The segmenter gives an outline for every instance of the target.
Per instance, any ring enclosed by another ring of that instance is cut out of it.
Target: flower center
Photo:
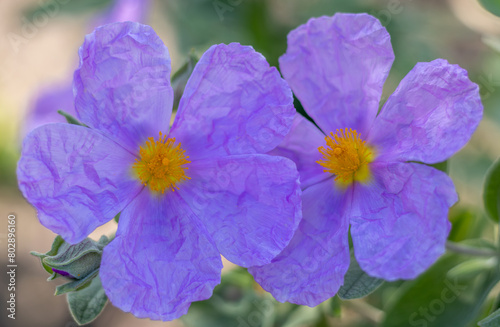
[[[148,138],[145,144],[139,148],[140,159],[136,159],[133,168],[139,177],[142,183],[149,186],[151,190],[164,193],[165,189],[169,188],[175,191],[175,188],[179,189],[176,184],[191,178],[185,175],[185,170],[189,168],[183,166],[191,162],[187,160],[190,157],[185,155],[185,151],[181,147],[179,142],[175,147],[175,138],[171,138],[165,139],[166,136],[159,132],[159,138],[156,142],[153,137]]]
[[[325,137],[326,143],[326,147],[321,146],[317,149],[323,154],[323,160],[317,161],[317,163],[326,168],[324,171],[329,172],[335,175],[335,181],[347,184],[357,181],[364,182],[368,180],[370,176],[368,164],[373,161],[373,156],[371,150],[360,137],[356,130],[346,128],[343,130],[337,130],[335,134],[331,133]]]

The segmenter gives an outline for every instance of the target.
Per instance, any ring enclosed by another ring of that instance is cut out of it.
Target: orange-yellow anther
[[[344,183],[350,183],[354,181],[358,181],[363,182],[369,179],[370,174],[368,164],[374,159],[371,150],[360,137],[356,130],[349,129],[345,128],[344,130],[337,130],[335,134],[331,133],[325,137],[326,143],[326,147],[321,146],[317,149],[323,154],[323,160],[317,161],[317,163],[326,168],[324,171],[335,175],[335,180]]]
[[[139,154],[140,158],[134,163],[133,168],[143,184],[149,186],[152,191],[164,193],[165,189],[169,188],[174,191],[178,188],[177,184],[189,178],[184,171],[189,168],[184,166],[190,162],[180,144],[175,145],[175,138],[171,138],[165,139],[166,136],[159,132],[159,139],[155,141],[153,137],[148,138],[145,144],[140,147]]]

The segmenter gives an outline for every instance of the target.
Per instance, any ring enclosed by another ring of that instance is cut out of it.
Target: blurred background
[[[73,111],[71,83],[72,74],[78,63],[78,49],[85,35],[101,24],[121,20],[135,20],[151,25],[169,48],[174,73],[193,56],[200,56],[211,44],[235,42],[251,45],[265,56],[272,65],[277,66],[279,56],[286,52],[286,34],[310,18],[340,12],[364,12],[377,16],[390,33],[396,58],[384,90],[383,102],[417,62],[443,58],[468,70],[470,79],[479,85],[485,109],[484,118],[469,144],[448,162],[448,170],[458,190],[460,201],[451,211],[450,216],[453,226],[450,239],[457,242],[474,239],[487,243],[496,239],[499,230],[483,213],[481,196],[484,173],[500,153],[500,19],[473,0],[210,0],[158,1],[70,0],[0,0],[0,212],[5,222],[0,224],[0,264],[5,268],[7,256],[6,235],[8,213],[15,213],[17,217],[17,310],[15,322],[7,318],[5,312],[0,315],[0,326],[75,326],[67,307],[65,296],[53,296],[54,288],[60,281],[46,282],[47,274],[36,257],[29,255],[29,251],[47,252],[55,235],[40,225],[33,209],[22,197],[17,188],[15,170],[23,137],[34,127],[44,123],[65,120],[55,112],[61,109],[69,112]],[[386,283],[365,299],[342,301],[336,297],[315,308],[278,303],[257,285],[247,271],[229,266],[224,270],[223,281],[210,300],[193,304],[187,316],[180,320],[166,323],[138,319],[108,304],[102,315],[89,326],[286,326],[430,326],[441,320],[461,319],[460,323],[442,324],[438,326],[471,326],[498,306],[498,289],[466,258],[449,254],[417,280]],[[451,269],[468,264],[476,268],[460,274],[464,284],[471,285],[473,290],[439,310],[429,307],[431,317],[412,325],[409,315],[429,306],[436,295],[423,295],[418,289],[435,287],[439,295],[444,277]],[[0,277],[1,302],[6,301],[7,276]],[[112,231],[115,225],[111,222],[94,233],[93,238]],[[495,13],[495,4],[487,8]]]

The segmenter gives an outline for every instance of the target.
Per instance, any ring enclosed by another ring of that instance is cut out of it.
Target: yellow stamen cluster
[[[191,178],[186,175],[185,171],[189,168],[182,166],[191,162],[187,160],[190,157],[185,155],[185,150],[181,149],[179,142],[175,147],[175,138],[169,138],[165,140],[166,136],[159,132],[159,139],[155,141],[153,137],[148,138],[145,144],[139,148],[140,158],[134,163],[133,168],[144,185],[148,185],[152,191],[164,193],[165,189],[169,188],[175,191],[175,188],[179,189],[176,184]]]
[[[323,160],[317,161],[317,163],[326,168],[324,171],[335,175],[335,181],[339,181],[345,183],[350,183],[354,181],[366,181],[369,177],[369,169],[368,165],[373,159],[372,153],[370,149],[360,137],[356,130],[346,128],[343,130],[337,130],[335,134],[331,133],[325,137],[326,143],[326,147],[321,146],[317,149],[323,154]]]

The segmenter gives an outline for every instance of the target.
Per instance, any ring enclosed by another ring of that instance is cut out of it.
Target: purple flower
[[[61,83],[44,88],[38,95],[31,106],[25,118],[21,133],[23,137],[35,128],[51,122],[66,122],[65,118],[56,111],[62,110],[72,115],[76,115],[74,105],[74,101],[72,84],[68,75],[68,79]],[[134,21],[143,22],[150,7],[150,0],[116,0],[106,15],[103,15],[93,22],[91,30],[100,25],[114,22],[127,21]]]
[[[443,253],[450,226],[447,216],[449,209],[458,199],[451,179],[442,172],[418,162],[430,164],[444,161],[465,145],[482,117],[482,107],[477,86],[468,79],[466,71],[441,59],[426,63],[419,63],[408,73],[377,115],[383,87],[394,58],[389,35],[376,18],[366,14],[338,14],[332,17],[312,19],[289,34],[287,52],[279,59],[283,75],[302,104],[319,128],[301,116],[295,117],[291,132],[273,154],[289,157],[296,162],[301,177],[303,208],[303,218],[294,237],[286,249],[269,264],[249,269],[259,284],[279,300],[313,306],[333,296],[342,284],[349,265],[348,231],[350,226],[355,255],[362,269],[370,275],[388,280],[414,278],[430,266]]]
[[[191,302],[210,297],[214,286],[220,282],[221,254],[234,263],[245,267],[267,264],[289,244],[301,218],[301,206],[299,176],[294,163],[290,159],[265,154],[281,143],[291,126],[295,113],[291,91],[276,69],[269,66],[264,57],[249,47],[236,44],[211,46],[201,58],[187,84],[172,128],[168,132],[174,94],[169,79],[171,71],[168,50],[150,27],[129,22],[106,25],[87,36],[80,50],[80,65],[74,74],[75,106],[78,118],[89,127],[65,124],[50,124],[37,128],[25,138],[17,173],[21,192],[37,210],[40,222],[72,244],[83,240],[89,233],[121,212],[116,238],[104,249],[100,275],[106,293],[114,305],[139,317],[167,320],[174,319],[186,313]]]

